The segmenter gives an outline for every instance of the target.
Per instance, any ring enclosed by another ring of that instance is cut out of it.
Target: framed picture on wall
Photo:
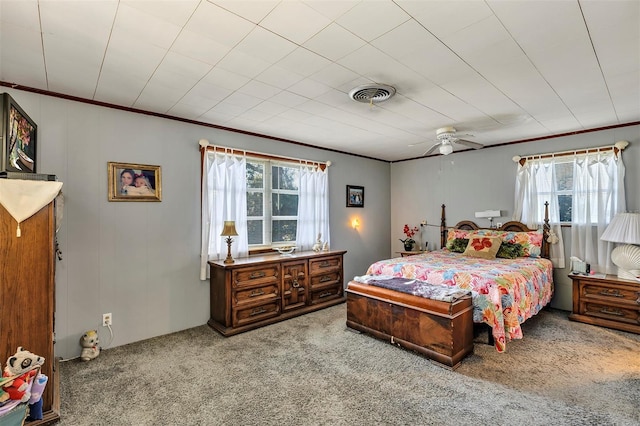
[[[0,94],[0,140],[4,141],[4,145],[0,148],[2,156],[2,163],[0,166],[0,171],[31,173],[36,173],[37,125],[7,92]]]
[[[108,201],[161,201],[162,187],[160,166],[129,163],[108,162]]]
[[[360,186],[346,185],[346,207],[364,207],[364,187]]]

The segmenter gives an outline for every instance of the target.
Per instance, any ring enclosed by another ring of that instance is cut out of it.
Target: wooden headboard
[[[511,221],[504,223],[500,228],[487,228],[479,227],[475,222],[465,220],[457,223],[454,228],[458,229],[469,230],[490,229],[502,231],[519,232],[525,232],[536,231],[536,229],[532,229],[520,222],[516,221]],[[549,213],[548,209],[549,203],[545,202],[543,233],[543,238],[541,252],[541,257],[549,259],[550,257],[550,247],[547,240],[549,236],[550,227],[549,222]],[[445,205],[442,203],[441,210],[441,223],[440,227],[441,235],[441,248],[445,248],[448,231],[446,224]]]

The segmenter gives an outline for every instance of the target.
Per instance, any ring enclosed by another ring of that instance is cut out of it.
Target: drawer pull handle
[[[260,296],[265,294],[264,291],[260,290],[255,290],[250,293],[250,297],[255,297]]]
[[[299,287],[299,283],[297,279],[294,279],[292,282],[292,287],[297,288]]]
[[[624,316],[624,313],[617,309],[602,308],[600,311],[602,313],[612,315],[620,316]]]
[[[619,292],[621,291],[613,289],[606,289],[599,292],[601,293],[598,294],[605,296],[611,296],[620,298],[625,296]]]
[[[255,308],[257,309],[253,309],[250,315],[253,316],[261,314],[267,311],[266,310],[265,308]]]
[[[325,297],[332,296],[333,294],[332,292],[328,291],[324,292],[319,295],[319,298],[323,298]]]
[[[322,261],[319,265],[319,267],[326,268],[324,267],[329,267],[330,265],[331,264],[327,261]]]
[[[255,272],[251,274],[249,278],[252,279],[261,278],[265,276],[266,275],[265,272],[259,271],[261,272]]]
[[[332,277],[324,275],[326,276],[322,276],[319,281],[322,283],[324,282],[331,281],[331,278]]]

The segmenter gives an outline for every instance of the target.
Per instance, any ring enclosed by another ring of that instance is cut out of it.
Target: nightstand
[[[631,280],[621,279],[613,275],[607,275],[603,278],[569,274],[573,282],[573,310],[568,319],[586,323],[625,331],[640,334],[640,282]]]

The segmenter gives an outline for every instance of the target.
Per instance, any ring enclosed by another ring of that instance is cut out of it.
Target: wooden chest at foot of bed
[[[375,337],[420,353],[453,369],[459,365],[462,359],[473,352],[473,311],[471,295],[452,302],[438,301],[352,281],[346,289],[347,299],[347,326]]]

